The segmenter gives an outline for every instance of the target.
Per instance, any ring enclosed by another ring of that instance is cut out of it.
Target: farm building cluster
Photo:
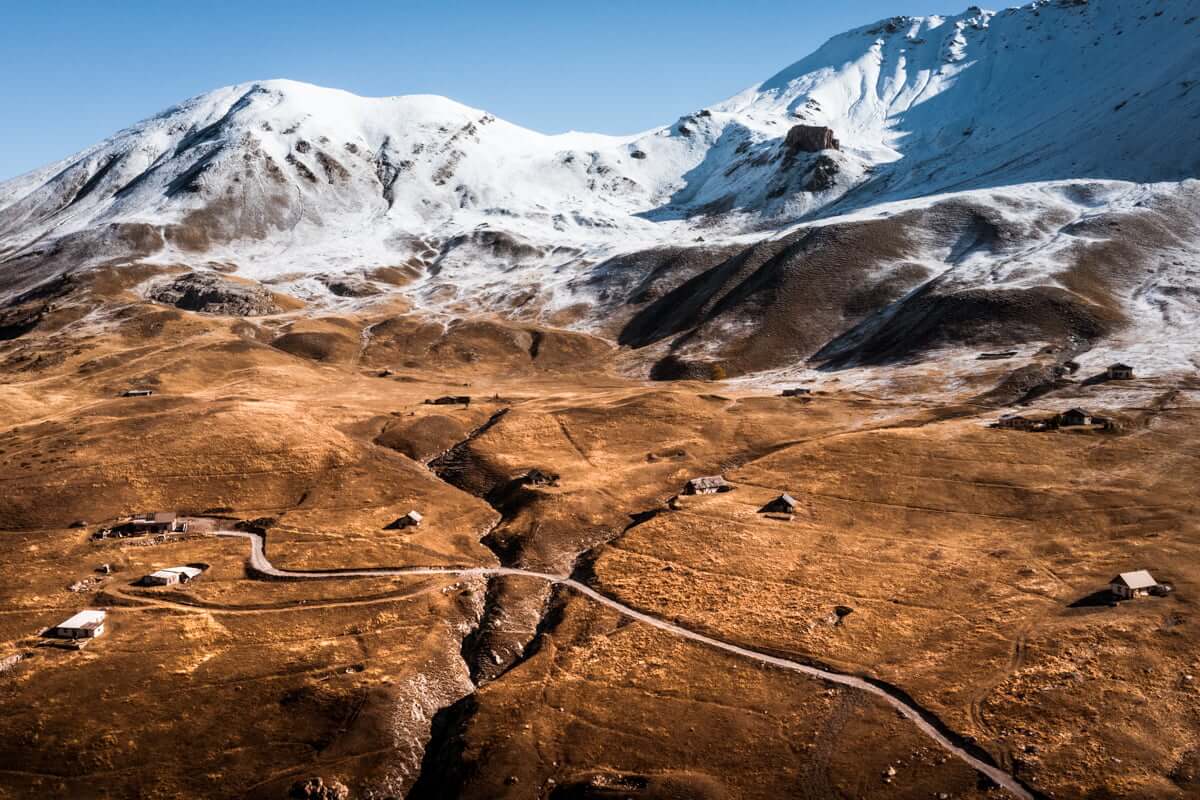
[[[1036,416],[1030,415],[1008,414],[1003,415],[992,425],[996,428],[1034,432],[1043,432],[1074,427],[1088,427],[1111,432],[1119,429],[1118,423],[1110,417],[1093,414],[1084,409],[1076,407],[1057,414]]]
[[[148,513],[136,514],[108,528],[102,529],[93,535],[95,539],[118,538],[156,534],[185,533],[189,530],[189,521],[174,512],[154,512]]]

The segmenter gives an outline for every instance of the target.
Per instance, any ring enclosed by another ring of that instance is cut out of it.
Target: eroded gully
[[[245,538],[250,541],[249,566],[263,576],[293,580],[317,580],[420,575],[442,575],[462,578],[516,576],[541,580],[570,589],[628,618],[651,626],[674,636],[692,641],[754,661],[862,691],[878,697],[900,713],[936,744],[1021,800],[1036,800],[1037,796],[1012,775],[977,756],[955,742],[938,726],[897,691],[862,678],[763,653],[697,632],[629,607],[568,576],[510,567],[431,567],[423,566],[334,570],[328,571],[279,569],[267,559],[264,538],[261,534],[237,531],[217,531],[218,536]]]

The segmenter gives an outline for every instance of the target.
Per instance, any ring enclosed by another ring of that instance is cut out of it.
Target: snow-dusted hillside
[[[970,202],[1029,219],[1040,256],[1023,261],[1009,253],[1002,266],[977,251],[956,254],[953,280],[929,262],[922,269],[945,285],[1065,286],[1055,255],[1073,243],[1048,233],[1105,210],[1110,199],[1138,196],[1135,185],[1184,182],[1200,171],[1200,0],[1044,0],[996,13],[973,8],[955,17],[894,18],[845,33],[758,86],[658,129],[624,138],[580,133],[545,136],[437,96],[367,98],[289,81],[261,81],[220,89],[184,102],[75,156],[0,185],[0,289],[12,292],[89,263],[230,264],[243,276],[273,281],[314,298],[327,290],[310,276],[404,265],[416,278],[405,290],[427,309],[485,308],[549,314],[584,305],[611,314],[596,287],[608,285],[613,256],[688,242],[741,247],[803,227],[885,215],[884,203],[932,205],[942,193],[967,193]],[[938,262],[955,249],[927,230],[928,248],[894,257]],[[831,132],[797,135],[797,125],[827,127]],[[1142,193],[1163,203],[1171,188]]]

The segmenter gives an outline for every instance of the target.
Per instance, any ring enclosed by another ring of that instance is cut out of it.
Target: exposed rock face
[[[327,783],[319,776],[305,781],[300,781],[293,785],[289,796],[298,800],[346,800],[349,796],[349,789],[339,781],[335,780]]]
[[[831,149],[840,149],[840,145],[834,134],[833,130],[829,127],[800,124],[792,127],[788,132],[785,141],[785,146],[789,155],[794,155],[799,152],[808,152],[813,153]]]
[[[232,316],[253,316],[280,313],[282,309],[276,303],[270,292],[260,286],[253,286],[229,281],[214,273],[201,273],[191,272],[156,286],[146,293],[149,299],[191,311]]]
[[[840,170],[838,162],[826,155],[820,155],[815,160],[807,176],[804,186],[805,190],[811,192],[827,191],[835,185],[835,179]]]

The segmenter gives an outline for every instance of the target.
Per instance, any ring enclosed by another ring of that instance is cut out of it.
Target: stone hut
[[[713,494],[732,490],[733,486],[726,481],[723,476],[707,476],[690,479],[684,487],[682,494],[687,495]]]
[[[384,528],[388,530],[396,530],[419,526],[423,520],[423,515],[414,510],[410,510],[409,512],[395,520]]]

